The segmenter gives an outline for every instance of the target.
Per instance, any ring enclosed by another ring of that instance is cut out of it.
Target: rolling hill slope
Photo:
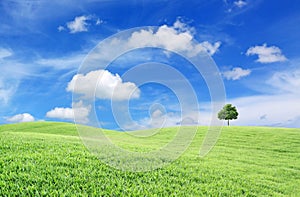
[[[32,123],[11,124],[0,126],[0,196],[10,195],[15,196],[23,195],[28,196],[60,195],[107,196],[150,196],[154,195],[163,196],[253,196],[296,196],[300,194],[300,129],[271,128],[263,127],[224,127],[218,142],[212,151],[204,158],[199,157],[199,149],[206,131],[208,127],[199,127],[196,135],[191,145],[180,158],[164,168],[148,172],[126,172],[114,169],[102,163],[84,147],[78,135],[75,125],[67,123],[45,122],[34,122]],[[158,148],[162,144],[166,143],[174,133],[175,128],[166,128],[152,138],[137,146],[132,136],[113,131],[105,131],[106,134],[115,139],[118,145],[129,150],[134,149],[149,150]]]

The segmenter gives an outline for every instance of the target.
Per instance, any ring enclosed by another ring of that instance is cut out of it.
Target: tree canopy
[[[222,120],[227,120],[227,124],[229,127],[229,120],[237,119],[238,117],[238,113],[236,107],[231,104],[226,104],[223,108],[223,109],[219,111],[218,116],[219,119]]]

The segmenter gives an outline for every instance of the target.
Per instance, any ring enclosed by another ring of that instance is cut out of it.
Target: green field
[[[86,149],[78,136],[76,128],[73,124],[48,122],[27,123],[4,125],[0,126],[0,196],[108,196],[300,196],[300,129],[271,128],[263,127],[224,127],[218,142],[212,151],[204,158],[199,157],[199,149],[208,127],[199,127],[197,134],[191,145],[182,156],[171,164],[163,168],[148,172],[129,172],[117,170],[104,164]],[[133,137],[122,133],[107,130],[106,133],[116,140],[121,147],[129,149],[148,150],[155,149],[162,144],[167,142],[174,133],[173,129],[169,128],[164,130],[136,148]]]

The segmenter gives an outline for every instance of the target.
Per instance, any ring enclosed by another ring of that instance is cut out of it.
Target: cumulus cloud
[[[24,114],[18,114],[13,116],[6,119],[9,122],[30,122],[35,121],[35,119],[31,114],[27,113],[22,113]]]
[[[138,88],[134,83],[130,82],[124,82],[118,74],[113,74],[106,70],[97,70],[89,72],[85,75],[81,74],[76,74],[68,84],[67,91],[82,95],[86,98],[91,98],[95,97],[101,99],[124,100],[131,98],[139,98],[140,94],[140,90]]]
[[[157,108],[159,109],[156,109],[151,112],[149,117],[146,117],[139,120],[135,122],[131,122],[131,123],[124,126],[125,131],[126,130],[139,130],[153,128],[162,128],[183,125],[187,126],[188,125],[209,125],[209,124],[211,120],[211,113],[206,111],[201,111],[201,112],[193,110],[189,110],[186,114],[182,114],[180,111],[174,112],[167,112],[164,110]]]
[[[231,70],[223,72],[223,76],[228,80],[237,80],[243,77],[250,75],[251,71],[250,69],[245,69],[238,67],[236,67]]]
[[[174,22],[173,27],[173,28],[177,30],[177,31],[186,32],[190,32],[191,34],[195,34],[196,31],[195,28],[191,27],[185,23],[180,20],[180,18],[179,18]]]
[[[221,45],[221,41],[220,43],[219,41],[214,43],[214,44],[209,43],[208,41],[203,41],[205,42],[201,42],[197,47],[196,45],[196,50],[197,48],[199,52],[200,51],[204,50],[211,55],[214,55],[218,50]]]
[[[236,6],[239,8],[241,8],[247,5],[247,2],[242,0],[237,0],[239,1],[235,1],[234,4]]]
[[[149,128],[154,128],[167,127],[176,125],[180,124],[181,118],[180,116],[176,114],[171,112],[167,113],[166,112],[161,110],[162,109],[156,109],[151,113],[151,117],[149,118],[144,119],[142,124],[143,124]]]
[[[70,31],[70,33],[84,32],[88,31],[87,27],[88,23],[86,21],[90,19],[90,17],[88,16],[86,16],[82,15],[84,16],[80,16],[74,17],[76,18],[72,21],[66,23],[67,26]]]
[[[257,46],[251,47],[247,50],[246,54],[247,56],[254,55],[258,55],[258,59],[255,61],[262,63],[269,63],[286,61],[287,59],[282,53],[280,48],[273,46],[268,47],[267,44],[263,44],[262,46]]]
[[[197,125],[198,123],[195,119],[191,117],[189,117],[185,118],[184,120],[182,120],[181,124],[184,125]]]
[[[51,118],[66,119],[70,120],[74,119],[74,113],[72,108],[55,107],[55,108],[51,110],[46,113],[46,117]]]
[[[80,101],[78,102],[73,103],[73,107],[71,108],[56,107],[46,113],[46,117],[50,118],[54,118],[66,120],[72,120],[72,121],[76,120],[76,122],[82,123],[84,124],[89,122],[89,121],[88,117],[91,110],[91,105],[85,106],[82,101]]]
[[[117,37],[113,39],[107,39],[105,45],[99,45],[92,53],[91,52],[85,60],[87,67],[82,69],[80,74],[76,74],[68,84],[66,90],[82,96],[81,99],[89,99],[94,98],[101,99],[124,100],[131,98],[140,98],[140,91],[133,82],[123,82],[122,78],[117,74],[110,73],[109,71],[103,69],[99,70],[99,66],[104,66],[102,68],[112,59],[118,57],[119,53],[133,48],[156,47],[163,48],[170,51],[182,52],[184,54],[192,57],[202,52],[206,52],[211,55],[214,55],[219,49],[221,42],[213,42],[205,41],[198,43],[194,42],[194,29],[177,19],[174,24],[170,26],[166,25],[162,25],[156,29],[152,28],[145,28],[142,30],[134,30],[121,37]],[[183,123],[192,124],[198,122],[197,116],[190,116],[183,119],[183,118],[176,113],[159,114],[161,113],[157,111],[145,119],[137,120],[136,124],[129,122],[128,129],[138,129],[140,125],[147,125],[153,127],[156,125],[160,125],[162,119],[166,119],[165,125],[174,125]]]
[[[67,29],[68,29],[70,33],[73,33],[86,32],[90,29],[87,28],[92,25],[99,25],[103,23],[104,21],[100,19],[93,15],[84,15],[80,16],[76,16],[74,19],[74,20],[68,22],[63,26],[64,25],[59,25],[57,28],[59,32],[63,31]]]
[[[165,49],[164,52],[169,58],[169,51],[174,51],[182,54],[189,57],[194,57],[200,53],[206,52],[210,55],[217,53],[221,45],[220,41],[213,42],[206,40],[199,43],[195,42],[195,36],[194,38],[193,28],[188,27],[187,25],[182,22],[178,22],[178,19],[172,26],[164,25],[157,28],[146,27],[142,29],[136,30],[133,29],[126,32],[122,32],[122,35],[107,39],[103,41],[101,45],[99,45],[90,53],[88,55],[84,62],[85,67],[81,67],[83,72],[103,68],[110,63],[111,60],[118,58],[120,54],[132,49],[137,48],[155,47]],[[151,57],[147,60],[152,61]],[[127,62],[121,66],[125,65],[125,67]]]
[[[154,118],[159,118],[163,116],[164,114],[160,109],[156,109],[156,110],[152,112],[151,117]]]
[[[159,110],[161,109],[155,109],[150,115],[150,117],[146,117],[141,119],[140,120],[131,122],[125,125],[123,129],[128,130],[140,130],[152,128],[161,128],[173,126],[180,125],[181,121],[181,116],[176,113],[172,113],[172,112],[167,113],[164,111]]]
[[[198,44],[194,44],[192,41],[194,38],[192,31],[192,29],[187,27],[187,25],[177,20],[171,27],[164,25],[160,26],[157,31],[149,30],[143,30],[132,33],[132,34],[128,41],[128,45],[132,47],[161,47],[171,51],[187,52],[190,56],[194,56],[200,52],[206,52],[212,55],[216,53],[218,49],[221,45],[221,42],[217,42],[213,43],[213,44],[207,41],[202,42]]]
[[[62,31],[65,30],[65,27],[60,25],[61,26],[57,26],[59,27],[57,28],[60,33]]]

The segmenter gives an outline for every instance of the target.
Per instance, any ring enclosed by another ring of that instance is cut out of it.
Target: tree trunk
[[[227,124],[229,127],[229,120],[227,120]]]

